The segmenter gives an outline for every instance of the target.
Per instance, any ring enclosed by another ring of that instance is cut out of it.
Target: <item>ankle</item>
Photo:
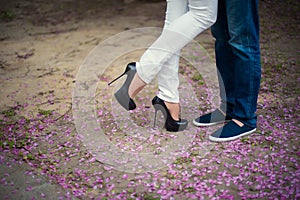
[[[243,123],[236,119],[232,119],[233,123],[234,122],[241,127],[245,126],[244,125]]]
[[[169,102],[164,101],[165,104],[170,113],[172,118],[177,121],[180,119],[180,105],[179,103],[175,103]]]
[[[133,98],[145,87],[146,83],[139,77],[137,73],[136,73],[130,85],[128,91],[128,95],[131,97],[129,98]]]

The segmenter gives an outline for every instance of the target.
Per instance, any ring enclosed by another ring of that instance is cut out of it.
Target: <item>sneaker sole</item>
[[[256,128],[252,130],[241,134],[239,135],[227,138],[218,138],[210,136],[209,135],[209,140],[213,141],[214,142],[226,142],[235,140],[239,138],[250,134],[256,131]]]
[[[217,125],[222,123],[226,123],[230,121],[230,120],[223,121],[210,123],[200,123],[194,120],[193,119],[193,124],[196,126],[202,127],[205,126],[210,126]]]

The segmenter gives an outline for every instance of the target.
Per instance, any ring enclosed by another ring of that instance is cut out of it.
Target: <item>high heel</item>
[[[126,67],[125,71],[119,76],[107,84],[110,85],[117,80],[126,74],[127,76],[126,80],[122,86],[114,95],[120,105],[127,110],[134,110],[136,107],[136,105],[134,101],[130,97],[128,93],[128,90],[134,76],[136,72],[136,63],[129,63]]]
[[[162,111],[163,114],[165,118],[165,122],[164,127],[165,127],[167,131],[174,132],[182,131],[187,128],[188,122],[188,121],[184,119],[174,120],[171,115],[168,109],[163,100],[156,96],[152,99],[152,105],[154,106],[155,110],[154,127],[155,125],[157,113],[158,110]]]

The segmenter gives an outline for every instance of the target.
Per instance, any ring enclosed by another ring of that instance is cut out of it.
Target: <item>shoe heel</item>
[[[129,63],[126,67],[124,72],[119,76],[107,84],[110,85],[117,80],[126,74],[127,76],[126,80],[125,81],[119,90],[115,93],[115,97],[118,102],[121,106],[127,110],[134,110],[136,107],[136,105],[134,101],[130,97],[128,93],[128,90],[131,82],[136,72],[136,64],[134,63]]]
[[[182,131],[186,128],[188,124],[187,120],[181,119],[178,121],[174,120],[171,115],[163,100],[162,100],[156,96],[157,97],[154,97],[152,101],[152,105],[154,106],[155,112],[155,122],[156,120],[156,114],[159,109],[162,113],[163,113],[165,122],[164,123],[164,127],[165,127],[167,131],[173,132]]]
[[[155,128],[156,124],[156,119],[158,110],[156,108],[155,110],[154,121],[153,128]]]
[[[126,71],[120,75],[116,78],[112,80],[112,81],[107,84],[110,85],[114,82],[118,80],[120,78],[126,74]]]
[[[120,78],[126,74],[131,70],[135,70],[135,63],[129,63],[126,67],[124,72],[120,75],[114,79],[110,82],[107,84],[110,85],[114,82],[118,80]]]
[[[157,116],[158,111],[161,111],[163,115],[164,119],[164,124],[166,123],[167,117],[166,112],[163,106],[162,106],[158,104],[154,104],[153,106],[155,110],[154,123],[154,127],[156,126]]]

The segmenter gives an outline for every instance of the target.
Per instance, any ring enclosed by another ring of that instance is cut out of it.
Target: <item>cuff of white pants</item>
[[[171,97],[161,94],[163,93],[158,93],[157,96],[161,99],[167,102],[174,103],[179,103],[180,102],[179,97]]]
[[[148,84],[152,81],[147,77],[146,73],[143,72],[143,68],[141,66],[139,62],[136,62],[136,68],[138,76],[140,77],[142,81],[143,81],[147,84]]]

